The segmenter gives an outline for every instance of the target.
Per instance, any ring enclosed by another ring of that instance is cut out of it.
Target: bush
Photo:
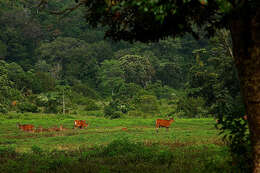
[[[23,113],[24,112],[30,112],[34,113],[39,112],[38,108],[35,104],[27,102],[22,102],[20,103],[19,103],[17,107],[18,107],[18,111]]]
[[[58,92],[49,92],[47,93],[46,94],[46,95],[48,99],[48,100],[45,107],[45,113],[57,113],[62,109],[58,107],[60,106],[58,105],[61,105],[60,101],[60,97],[61,97]]]
[[[112,119],[120,118],[122,116],[122,112],[114,110],[113,108],[109,106],[105,106],[104,111],[104,116],[109,118]]]
[[[222,139],[226,142],[232,157],[232,164],[238,169],[242,172],[252,172],[253,165],[252,164],[252,156],[253,151],[250,139],[250,136],[248,128],[248,122],[243,117],[245,114],[245,107],[243,103],[242,97],[239,95],[233,98],[224,90],[222,92],[221,99],[215,104],[210,108],[214,115],[218,118],[218,124],[215,126],[220,130],[220,134],[224,134]]]
[[[114,109],[109,106],[105,106],[104,111],[104,116],[109,118],[112,119],[120,118],[122,114],[121,112],[113,110]]]
[[[185,97],[180,98],[177,104],[177,110],[180,111],[184,112],[184,116],[187,117],[193,118],[198,117],[206,117],[208,113],[207,109],[205,107],[205,100],[201,97],[193,98],[195,97],[187,97],[183,96]]]
[[[151,114],[159,112],[158,103],[157,98],[155,96],[151,95],[143,95],[136,99],[136,103],[139,110],[145,113],[153,113]]]
[[[86,102],[85,110],[88,111],[99,110],[100,108],[96,103],[94,100],[90,99],[86,99],[85,102],[86,100],[85,104]]]
[[[0,104],[0,113],[6,114],[8,111],[7,106],[2,104]]]
[[[76,104],[79,105],[84,105],[88,104],[89,100],[89,98],[82,96],[82,95],[75,92],[72,92],[72,94],[71,101]]]
[[[61,108],[57,107],[59,106],[54,105],[50,105],[46,107],[45,108],[44,112],[47,113],[55,113],[55,114],[62,111]]]
[[[38,95],[35,100],[36,101],[36,105],[39,106],[47,106],[48,101],[48,97],[44,95]]]
[[[175,98],[176,94],[175,95],[175,90],[165,85],[166,86],[161,86],[163,85],[159,82],[155,82],[157,83],[149,84],[146,88],[146,90],[150,92],[151,93],[153,94],[151,95],[157,95],[155,96],[159,99],[163,99],[163,98],[167,99],[171,99]]]
[[[104,116],[112,119],[119,118],[122,116],[122,113],[120,109],[119,108],[119,101],[114,101],[114,100],[110,102],[109,105],[105,106],[104,109]]]

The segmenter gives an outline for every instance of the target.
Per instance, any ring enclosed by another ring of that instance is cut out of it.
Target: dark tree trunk
[[[239,18],[231,23],[231,33],[233,44],[233,48],[236,67],[238,71],[241,87],[241,89],[245,104],[248,117],[248,121],[249,125],[250,135],[253,151],[253,173],[260,173],[260,11],[252,18]]]

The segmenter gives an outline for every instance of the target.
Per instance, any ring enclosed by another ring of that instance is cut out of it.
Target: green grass
[[[130,172],[203,172],[207,170],[218,172],[219,168],[223,172],[231,170],[227,165],[229,159],[227,149],[218,135],[218,131],[214,127],[214,120],[210,118],[196,119],[175,119],[168,132],[162,127],[157,134],[155,127],[155,118],[126,118],[112,120],[101,117],[82,115],[19,114],[0,115],[0,158],[1,156],[1,148],[4,154],[3,158],[8,157],[9,161],[2,161],[2,169],[7,167],[12,161],[22,160],[28,164],[28,169],[32,169],[36,172],[55,172],[46,163],[42,163],[47,168],[31,167],[29,164],[38,160],[37,151],[44,151],[45,155],[45,160],[56,160],[62,158],[63,169],[57,168],[60,172],[69,172],[78,170],[87,169],[85,166],[80,165],[80,159],[91,169],[85,172],[128,172],[124,169],[129,169]],[[37,127],[40,126],[47,128],[62,124],[67,130],[60,132],[31,133],[18,130],[16,126],[17,122],[24,124],[33,124]],[[89,124],[88,129],[72,129],[73,125],[75,119],[85,119]],[[79,166],[79,169],[71,168],[69,162]],[[10,151],[14,152],[14,158],[7,153]],[[54,156],[45,153],[55,153],[59,153]],[[65,157],[62,153],[69,153]],[[17,169],[21,166],[18,162]],[[123,126],[127,131],[122,130]],[[127,166],[118,166],[122,164]]]
[[[31,146],[36,145],[44,148],[53,149],[67,148],[67,147],[75,149],[83,145],[90,146],[108,144],[114,140],[126,137],[135,142],[155,143],[166,144],[183,143],[183,145],[194,144],[220,144],[221,141],[214,126],[214,119],[177,119],[172,125],[168,132],[163,128],[159,129],[159,133],[156,133],[155,128],[155,118],[128,118],[111,120],[100,117],[71,115],[67,116],[61,115],[22,114],[19,116],[2,116],[0,126],[0,146],[14,145],[17,151],[25,151],[30,150]],[[62,125],[69,130],[60,132],[30,133],[22,132],[17,129],[16,125],[17,121],[23,124],[33,124],[37,127],[41,126],[45,128]],[[85,119],[89,124],[89,128],[82,130],[72,130],[74,119]],[[129,130],[125,131],[120,130],[125,127]]]

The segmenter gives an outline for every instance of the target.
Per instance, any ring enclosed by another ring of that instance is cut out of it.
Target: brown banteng
[[[36,133],[49,132],[51,130],[41,127],[43,126],[40,126],[36,129],[35,130]]]
[[[74,120],[74,128],[80,128],[81,129],[85,127],[87,128],[88,124],[87,125],[86,120]]]
[[[11,104],[14,108],[17,104],[17,101],[15,100],[16,101],[12,101]]]
[[[49,130],[50,132],[55,131],[60,131],[61,128],[59,126],[59,128],[56,126],[49,128]]]
[[[63,131],[68,129],[66,128],[64,128],[61,124],[59,130],[59,131]]]
[[[34,132],[34,125],[29,124],[25,124],[21,125],[20,123],[17,123],[17,126],[20,130],[30,132]]]
[[[129,129],[126,128],[122,128],[122,131],[127,131]]]
[[[174,119],[172,118],[169,119],[171,120],[157,119],[156,122],[156,129],[158,133],[158,128],[163,127],[165,127],[167,130],[168,132],[168,129],[172,122],[174,122]]]

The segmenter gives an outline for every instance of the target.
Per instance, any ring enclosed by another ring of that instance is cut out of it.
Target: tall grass
[[[32,147],[30,152],[22,153],[17,153],[11,148],[0,148],[0,172],[5,172],[12,173],[19,172],[24,173],[33,172],[37,173],[40,172],[47,173],[88,172],[140,172],[147,173],[176,172],[190,173],[215,172],[231,172],[232,168],[227,164],[229,159],[226,155],[226,150],[223,148],[219,148],[213,145],[196,147],[194,146],[178,148],[171,150],[168,148],[163,148],[158,145],[152,145],[148,146],[143,143],[138,143],[132,142],[126,138],[116,140],[105,146],[96,146],[92,148],[81,148],[77,150],[71,151],[54,150],[50,151],[44,150],[36,146]]]

